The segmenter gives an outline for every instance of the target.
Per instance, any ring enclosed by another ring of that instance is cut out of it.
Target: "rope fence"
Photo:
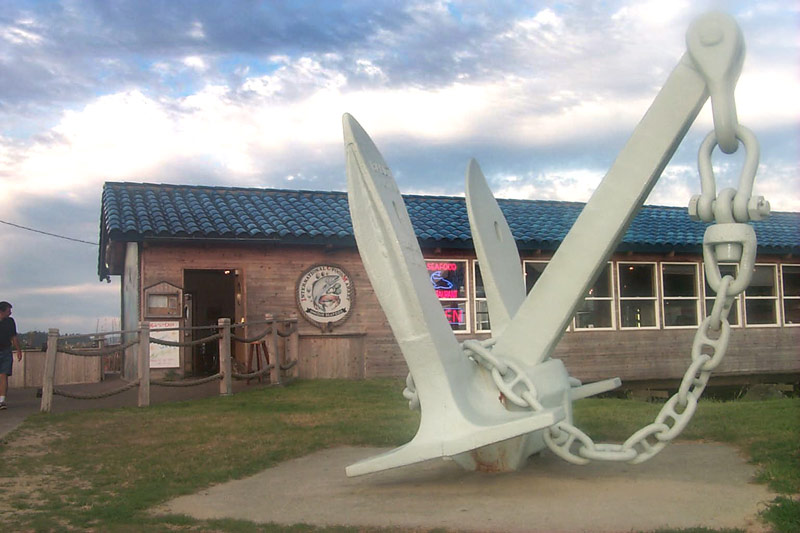
[[[236,341],[246,344],[250,344],[251,343],[256,342],[264,338],[268,335],[272,333],[273,329],[274,328],[270,327],[260,334],[253,337],[247,338],[231,335],[231,338]]]
[[[80,393],[70,392],[59,389],[53,389],[53,395],[56,395],[73,399],[88,400],[106,398],[126,391],[139,386],[140,382],[139,380],[134,380],[123,386],[113,390],[102,392],[104,393]]]
[[[216,381],[220,381],[220,395],[232,395],[232,379],[242,380],[259,379],[269,376],[271,384],[281,384],[288,373],[298,363],[298,320],[295,312],[286,317],[279,318],[267,313],[264,320],[231,324],[230,319],[219,319],[217,326],[203,326],[168,328],[159,328],[157,332],[174,331],[218,330],[213,334],[193,341],[177,342],[152,337],[149,322],[141,322],[139,329],[98,333],[90,335],[73,335],[59,336],[59,329],[49,329],[48,336],[42,393],[41,412],[51,412],[53,395],[74,399],[89,400],[106,398],[138,387],[138,406],[143,407],[150,405],[150,385],[162,387],[192,387]],[[99,357],[116,354],[122,352],[127,357],[136,357],[138,368],[137,378],[116,389],[97,393],[80,393],[54,388],[57,355],[60,353],[83,357]],[[219,349],[219,371],[211,376],[189,380],[174,380],[154,379],[150,378],[150,344],[186,348],[208,343],[217,340]],[[234,372],[231,344],[237,342],[250,349],[247,364],[247,372]],[[261,333],[250,337],[231,335],[233,329],[267,325]],[[81,338],[87,338],[98,341],[98,348],[76,348],[63,345]],[[104,345],[108,336],[135,335],[134,339],[119,345]],[[250,373],[251,358],[255,353],[257,367],[261,366],[259,347],[265,359],[265,366]]]
[[[179,342],[170,341],[151,337],[150,342],[156,344],[173,347],[188,347],[206,343],[218,339],[222,336],[218,333],[193,341]],[[160,329],[157,331],[166,331],[161,329]]]
[[[250,373],[242,373],[232,372],[232,378],[239,380],[247,380],[262,377],[269,374],[272,369],[274,368],[274,364],[269,364],[264,369]],[[284,366],[281,366],[282,371]]]
[[[220,373],[215,373],[217,374],[194,380],[183,380],[179,381],[173,380],[150,380],[151,385],[155,385],[165,387],[188,387],[200,385],[222,379],[223,375]]]
[[[114,354],[121,351],[138,344],[138,339],[121,345],[113,345],[105,348],[79,349],[74,349],[67,347],[57,347],[58,352],[77,356],[90,357],[97,357]]]

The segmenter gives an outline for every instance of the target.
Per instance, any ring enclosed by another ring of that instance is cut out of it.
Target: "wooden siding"
[[[262,321],[266,313],[282,316],[298,311],[295,294],[296,283],[301,273],[315,264],[328,263],[339,265],[349,273],[355,285],[355,304],[347,321],[325,334],[317,327],[300,317],[298,327],[300,340],[299,373],[302,377],[338,377],[359,378],[375,376],[397,376],[406,372],[405,362],[393,337],[358,256],[352,249],[338,249],[328,250],[321,247],[296,247],[213,245],[166,245],[148,244],[142,248],[142,285],[147,286],[164,281],[184,287],[183,270],[204,270],[234,269],[239,271],[242,282],[242,316],[230,317],[236,321]],[[237,348],[236,359],[244,363],[245,352]],[[344,355],[349,349],[360,352],[349,358]],[[250,336],[258,332],[255,328],[244,336]],[[335,375],[324,375],[329,370]]]
[[[96,383],[101,381],[103,372],[101,357],[86,357],[76,356],[58,352],[56,363],[55,384],[60,385],[84,383]],[[9,380],[9,388],[41,387],[43,382],[45,352],[39,351],[24,351],[22,361],[16,361],[16,354],[14,358],[13,373]]]
[[[365,348],[365,335],[338,335],[334,336],[319,334],[321,335],[305,335],[300,338],[298,369],[298,377],[311,379],[322,378],[363,378],[365,374],[364,364]]]
[[[591,381],[619,376],[623,381],[680,380],[691,362],[691,348],[696,329],[681,329],[677,330],[664,330],[573,332],[567,333],[555,350],[553,357],[562,359],[572,376],[585,381]],[[762,376],[800,373],[800,360],[797,356],[797,348],[800,344],[800,328],[733,328],[725,358],[712,375],[716,377],[751,374]]]
[[[330,332],[324,332],[301,317],[298,324],[300,340],[298,373],[302,378],[343,377],[349,378],[405,376],[407,366],[367,277],[356,250],[352,248],[327,248],[320,246],[282,246],[267,244],[200,244],[148,243],[141,248],[141,286],[146,287],[163,281],[184,287],[183,270],[214,269],[237,269],[242,283],[242,302],[233,320],[261,321],[266,313],[281,315],[296,312],[295,287],[300,274],[315,264],[325,263],[338,265],[348,271],[355,285],[355,304],[348,320]],[[571,331],[565,334],[553,355],[562,359],[575,377],[587,381],[619,376],[625,381],[679,380],[689,364],[692,341],[696,329],[664,329],[596,331]],[[761,375],[800,375],[800,360],[797,349],[800,344],[800,328],[783,327],[733,328],[728,355],[714,376]],[[698,255],[647,255],[626,254],[613,257],[615,261],[648,262],[701,261]],[[425,258],[475,259],[472,250],[436,250],[425,251]],[[525,260],[548,260],[548,254],[532,252],[522,255]],[[487,334],[458,334],[459,341],[471,338],[486,338]],[[759,263],[778,262],[775,258],[758,258]],[[236,351],[238,361],[244,361],[244,349]],[[471,266],[469,276],[472,284]]]

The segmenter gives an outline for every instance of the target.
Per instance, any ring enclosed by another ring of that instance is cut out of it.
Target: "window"
[[[524,261],[524,274],[526,290],[526,294],[530,293],[532,288],[541,276],[548,263],[544,261]]]
[[[750,284],[745,291],[745,324],[749,326],[754,325],[768,326],[778,324],[777,309],[776,265],[756,265],[754,269]]]
[[[783,304],[783,319],[785,325],[797,326],[800,325],[800,265],[781,265]]]
[[[469,326],[468,321],[467,260],[425,260],[429,276],[434,289],[452,329],[457,332],[469,332]]]
[[[576,330],[591,329],[614,329],[615,323],[613,310],[612,277],[611,263],[608,263],[601,272],[597,280],[587,292],[583,302],[577,308],[574,320],[574,326]]]
[[[709,316],[712,311],[716,293],[710,286],[706,278],[704,285],[705,311],[705,316]],[[736,326],[740,325],[739,316],[739,311],[741,299],[740,296],[736,296],[728,316],[728,320],[731,326]],[[721,277],[728,275],[736,278],[738,270],[738,266],[734,264],[719,264],[719,270]]]
[[[657,295],[655,269],[655,263],[625,263],[621,262],[617,264],[618,270],[618,276],[620,307],[620,320],[621,328],[659,328],[657,309],[656,308]]]
[[[697,326],[699,322],[699,310],[698,265],[686,263],[662,263],[661,267],[663,295],[662,308],[664,324],[664,328]]]
[[[475,328],[476,332],[487,332],[491,330],[489,314],[485,291],[478,261],[474,261],[474,286],[475,292],[474,296],[475,308]]]

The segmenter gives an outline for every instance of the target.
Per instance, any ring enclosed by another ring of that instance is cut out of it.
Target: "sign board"
[[[355,293],[353,283],[348,273],[340,267],[333,265],[315,265],[303,273],[297,281],[296,294],[298,307],[305,319],[316,325],[325,331],[341,323],[347,319],[354,303]]]
[[[150,368],[176,368],[180,366],[179,346],[167,346],[150,342]],[[173,342],[179,342],[179,336],[180,332],[176,329],[169,331],[158,331],[164,329],[179,328],[179,321],[150,321],[150,334],[151,338]]]

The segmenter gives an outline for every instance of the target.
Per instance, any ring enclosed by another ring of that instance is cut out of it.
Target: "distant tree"
[[[47,340],[47,332],[35,330],[19,334],[20,343],[23,349],[42,349],[46,346]]]

